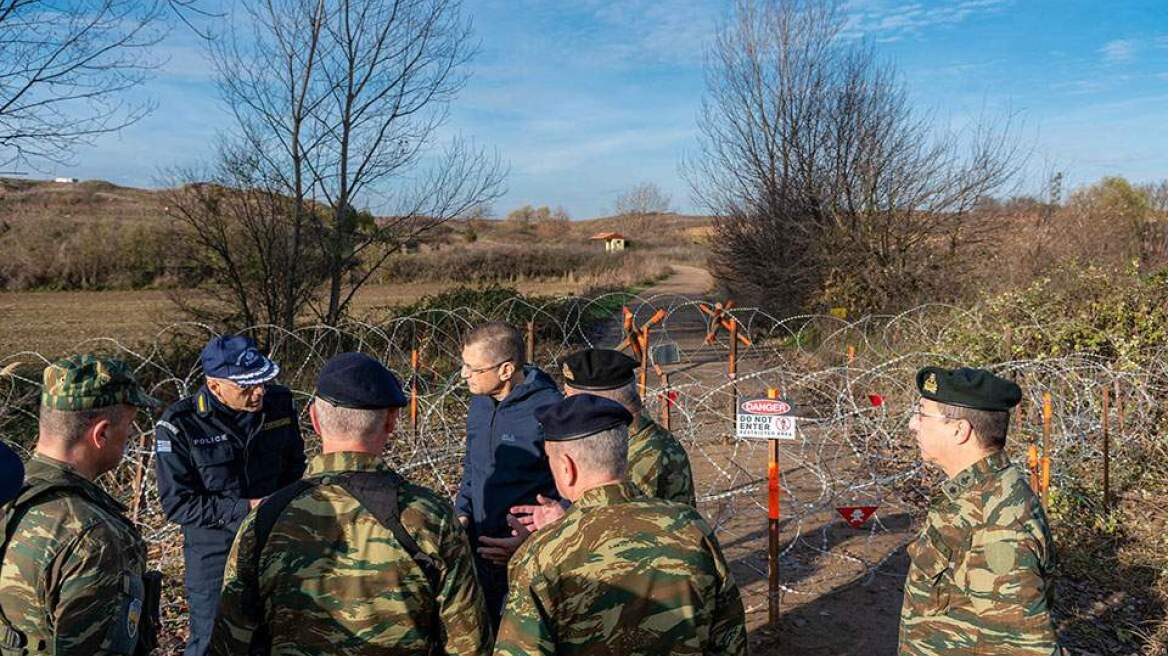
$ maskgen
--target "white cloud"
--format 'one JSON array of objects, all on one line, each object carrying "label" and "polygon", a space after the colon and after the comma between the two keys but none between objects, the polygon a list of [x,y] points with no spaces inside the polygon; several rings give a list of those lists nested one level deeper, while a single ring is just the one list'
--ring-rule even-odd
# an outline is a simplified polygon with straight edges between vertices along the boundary
[{"label": "white cloud", "polygon": [[928,28],[943,25],[955,25],[977,15],[993,13],[1003,10],[1013,0],[970,0],[933,3],[927,6],[922,3],[905,4],[886,0],[853,0],[845,5],[844,9],[848,16],[844,35],[852,38],[873,37],[882,42],[896,41],[908,34],[918,34]]},{"label": "white cloud", "polygon": [[1127,61],[1131,59],[1136,49],[1137,45],[1134,40],[1126,39],[1118,39],[1109,42],[1102,47],[1099,51],[1107,62],[1115,63]]}]

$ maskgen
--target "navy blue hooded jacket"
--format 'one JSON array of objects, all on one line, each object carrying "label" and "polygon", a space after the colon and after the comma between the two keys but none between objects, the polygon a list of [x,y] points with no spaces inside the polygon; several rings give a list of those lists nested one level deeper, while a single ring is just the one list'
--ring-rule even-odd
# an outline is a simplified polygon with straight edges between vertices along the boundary
[{"label": "navy blue hooded jacket", "polygon": [[470,535],[472,544],[477,546],[477,536],[508,537],[512,534],[505,520],[509,510],[514,505],[536,503],[536,494],[555,499],[559,498],[543,446],[542,434],[535,418],[536,409],[560,400],[562,395],[551,378],[532,364],[524,367],[524,380],[500,402],[488,395],[477,395],[472,398],[467,415],[467,443],[463,461],[463,475],[455,505],[457,515],[470,517]]}]

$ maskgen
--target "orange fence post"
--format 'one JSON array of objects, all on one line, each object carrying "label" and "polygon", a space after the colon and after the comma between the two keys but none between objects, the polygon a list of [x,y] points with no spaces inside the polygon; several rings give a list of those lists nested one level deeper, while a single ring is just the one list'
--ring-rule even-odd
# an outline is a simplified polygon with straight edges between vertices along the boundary
[{"label": "orange fence post", "polygon": [[420,358],[419,349],[413,348],[411,354],[410,404],[409,408],[412,431],[415,440],[419,434],[419,416],[418,393],[418,374]]},{"label": "orange fence post", "polygon": [[1042,466],[1042,482],[1041,487],[1042,493],[1041,497],[1043,506],[1046,507],[1049,495],[1050,469],[1051,460],[1050,451],[1051,426],[1052,414],[1052,400],[1049,392],[1044,392],[1043,397],[1043,447],[1041,464]]},{"label": "orange fence post", "polygon": [[737,404],[737,400],[738,396],[736,383],[737,365],[737,347],[738,325],[736,319],[730,318],[728,327],[730,343],[729,349],[728,376],[731,382],[730,393],[730,416],[732,424],[732,433],[736,422]]},{"label": "orange fence post", "polygon": [[710,325],[705,338],[706,343],[712,345],[716,343],[716,337],[720,328],[724,328],[729,332],[730,348],[728,368],[728,377],[731,382],[730,401],[730,415],[732,423],[731,433],[727,437],[727,441],[734,431],[733,425],[737,411],[737,388],[736,383],[738,342],[749,347],[752,343],[749,337],[740,332],[737,320],[729,314],[729,310],[734,307],[734,300],[728,300],[724,303],[716,303],[713,308],[705,304],[699,304],[700,311],[710,317]]},{"label": "orange fence post", "polygon": [[658,368],[659,375],[661,379],[663,388],[661,395],[662,400],[661,417],[663,428],[667,431],[671,431],[671,412],[672,402],[671,391],[669,386],[668,373],[663,371]]},{"label": "orange fence post", "polygon": [[[769,576],[768,621],[773,624],[778,624],[780,616],[779,522],[780,518],[780,474],[778,452],[778,439],[769,439],[768,444],[768,570]],[[767,397],[773,399],[778,398],[778,389],[771,388],[767,390]]]}]

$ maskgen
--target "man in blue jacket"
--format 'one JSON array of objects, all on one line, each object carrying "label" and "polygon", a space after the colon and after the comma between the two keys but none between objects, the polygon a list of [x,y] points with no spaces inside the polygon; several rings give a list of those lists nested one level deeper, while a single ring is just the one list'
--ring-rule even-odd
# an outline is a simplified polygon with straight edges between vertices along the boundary
[{"label": "man in blue jacket", "polygon": [[535,417],[535,410],[563,399],[552,378],[533,365],[524,365],[524,337],[515,327],[503,322],[490,322],[474,328],[463,341],[461,374],[473,396],[467,416],[467,444],[463,462],[463,475],[455,506],[459,519],[467,528],[475,553],[476,566],[492,621],[497,628],[507,593],[507,562],[526,536],[526,529],[508,512],[512,506],[534,503],[538,495],[553,499],[559,499],[544,449],[541,431]]},{"label": "man in blue jacket", "polygon": [[227,556],[240,523],[264,497],[301,478],[307,464],[296,409],[289,389],[269,383],[279,374],[279,366],[260,353],[252,339],[238,335],[212,338],[200,355],[206,381],[194,395],[169,406],[156,426],[156,464],[161,504],[168,519],[183,526],[185,579],[190,618],[190,630],[185,656],[202,656],[207,653],[217,611]]}]

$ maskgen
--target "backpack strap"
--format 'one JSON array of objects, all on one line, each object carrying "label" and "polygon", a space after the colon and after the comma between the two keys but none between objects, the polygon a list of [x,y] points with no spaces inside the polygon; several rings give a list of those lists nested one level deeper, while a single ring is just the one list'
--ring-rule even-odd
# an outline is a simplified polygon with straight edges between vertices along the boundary
[{"label": "backpack strap", "polygon": [[422,571],[429,585],[433,602],[431,615],[432,627],[439,638],[431,642],[429,654],[444,654],[442,646],[445,642],[445,630],[440,616],[438,598],[441,592],[441,572],[434,557],[423,551],[401,522],[399,494],[403,481],[399,475],[389,471],[371,472],[350,472],[337,477],[336,482],[378,520],[381,525],[389,530]]},{"label": "backpack strap", "polygon": [[377,519],[380,524],[389,530],[423,572],[435,597],[440,592],[441,574],[435,558],[423,551],[401,522],[399,495],[402,479],[393,472],[354,472],[345,474],[337,478],[336,482],[352,496]]},{"label": "backpack strap", "polygon": [[319,479],[310,478],[298,480],[278,490],[263,501],[256,510],[253,526],[255,534],[254,546],[251,553],[247,555],[250,562],[250,575],[242,578],[244,588],[241,602],[241,609],[244,615],[256,623],[256,628],[249,647],[249,653],[253,655],[267,655],[270,650],[270,634],[268,625],[264,616],[263,605],[259,590],[260,563],[263,550],[277,521],[292,500],[319,484]]},{"label": "backpack strap", "polygon": [[372,514],[383,527],[389,530],[423,572],[435,601],[432,615],[435,631],[443,631],[438,611],[437,598],[441,590],[441,572],[434,557],[424,552],[401,523],[399,496],[402,479],[391,471],[353,472],[302,479],[282,488],[267,498],[257,508],[254,522],[255,542],[250,558],[252,576],[244,577],[243,612],[256,623],[257,629],[253,634],[249,652],[253,656],[269,654],[271,640],[259,591],[260,559],[264,548],[277,521],[289,504],[307,490],[321,484],[335,484],[340,486],[366,510]]},{"label": "backpack strap", "polygon": [[[67,480],[48,481],[34,479],[26,480],[16,498],[3,506],[3,521],[0,527],[0,567],[2,570],[4,558],[10,539],[14,534],[19,522],[35,503],[54,493],[63,492],[73,493],[100,504],[100,502],[92,497],[89,491],[79,483]],[[28,637],[16,629],[0,607],[0,649],[5,653],[25,653]]]}]

